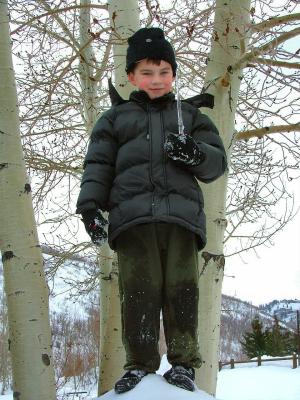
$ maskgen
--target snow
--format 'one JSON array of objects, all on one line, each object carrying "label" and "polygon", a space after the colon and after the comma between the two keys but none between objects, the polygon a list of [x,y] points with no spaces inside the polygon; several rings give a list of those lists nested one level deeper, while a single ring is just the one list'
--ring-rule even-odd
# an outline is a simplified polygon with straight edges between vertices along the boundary
[{"label": "snow", "polygon": [[[152,400],[156,399],[171,400],[184,400],[188,399],[201,400],[217,400],[199,389],[194,392],[189,392],[183,389],[178,388],[171,385],[166,382],[162,375],[165,372],[171,367],[167,361],[166,356],[163,356],[162,358],[160,367],[156,374],[150,374],[143,378],[139,385],[131,391],[121,395],[121,400]],[[115,394],[113,390],[93,400],[120,400],[120,395]]]},{"label": "snow", "polygon": [[291,361],[276,361],[257,367],[256,364],[241,364],[236,368],[232,370],[228,369],[223,369],[218,375],[217,399],[222,400],[300,400],[300,366],[296,369],[291,369]]},{"label": "snow", "polygon": [[234,371],[230,370],[221,371],[218,384],[217,398],[221,400],[295,400],[299,400],[300,396],[300,374],[299,368],[296,370],[291,369],[291,365],[289,368],[276,366],[266,366],[262,365],[261,367],[249,368],[238,368]]},{"label": "snow", "polygon": [[[235,369],[224,368],[219,372],[216,398],[212,397],[200,390],[193,392],[188,392],[168,384],[160,374],[153,374],[146,376],[136,388],[129,392],[119,395],[115,394],[113,390],[97,398],[89,396],[67,396],[67,400],[162,400],[254,400],[300,400],[300,366],[296,369],[292,369],[291,360],[285,361],[268,362],[259,367],[254,363],[238,364]],[[0,400],[13,400],[12,392],[3,396],[0,396]],[[167,364],[163,358],[162,366],[158,372],[163,373],[167,367]],[[91,393],[96,393],[96,388],[90,392]]]},{"label": "snow", "polygon": [[[296,369],[292,369],[292,360],[286,361],[269,361],[258,368],[256,363],[237,364],[236,369],[224,368],[219,372],[216,398],[211,396],[200,390],[193,392],[189,392],[172,386],[165,382],[161,375],[154,375],[146,376],[136,388],[132,391],[122,395],[122,400],[151,400],[155,399],[172,400],[187,400],[191,399],[198,400],[300,400],[300,367]],[[100,397],[97,400],[120,400],[120,395],[116,395],[113,390]],[[165,358],[163,358],[161,367],[158,373],[163,373],[168,367]]]},{"label": "snow", "polygon": [[131,391],[123,394],[122,395],[118,395],[111,391],[97,399],[110,400],[120,400],[120,396],[122,400],[152,400],[156,399],[173,400],[183,400],[187,399],[202,400],[215,400],[215,398],[206,394],[202,391],[189,392],[183,389],[177,388],[167,383],[164,378],[160,375],[156,374],[151,374],[142,379],[139,385]]}]

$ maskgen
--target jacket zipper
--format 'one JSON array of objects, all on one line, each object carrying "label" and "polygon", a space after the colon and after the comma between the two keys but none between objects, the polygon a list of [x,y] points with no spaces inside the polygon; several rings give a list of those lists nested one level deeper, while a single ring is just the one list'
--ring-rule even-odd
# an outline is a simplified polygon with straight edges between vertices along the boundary
[{"label": "jacket zipper", "polygon": [[164,149],[164,144],[166,139],[165,135],[164,122],[163,115],[162,111],[160,111],[160,115],[162,130],[162,138],[161,142],[162,148],[162,158],[163,170],[165,189],[166,193],[167,207],[167,215],[170,215],[170,207],[168,189],[167,176],[166,169],[167,159],[167,155]]},{"label": "jacket zipper", "polygon": [[155,201],[154,200],[154,191],[155,187],[152,176],[152,135],[150,131],[151,122],[150,124],[151,116],[149,104],[147,104],[148,123],[149,144],[150,158],[149,156],[150,161],[149,172],[149,176],[150,182],[152,186],[152,198],[151,202],[152,214],[154,216]]}]

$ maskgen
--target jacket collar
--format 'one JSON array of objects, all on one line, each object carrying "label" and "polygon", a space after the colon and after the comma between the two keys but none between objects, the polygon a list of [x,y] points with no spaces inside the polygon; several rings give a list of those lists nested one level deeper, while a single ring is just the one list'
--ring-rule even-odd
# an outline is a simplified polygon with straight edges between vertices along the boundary
[{"label": "jacket collar", "polygon": [[130,95],[129,100],[132,101],[139,103],[145,103],[153,105],[162,105],[166,103],[171,102],[175,100],[175,96],[173,92],[168,93],[163,96],[153,99],[150,98],[146,92],[141,90],[142,91],[133,91]]},{"label": "jacket collar", "polygon": [[[169,93],[159,98],[151,100],[145,91],[133,91],[130,96],[130,100],[140,103],[145,104],[164,104],[175,99],[175,95],[173,93]],[[214,96],[210,94],[206,93],[203,93],[187,99],[183,99],[182,101],[190,104],[197,108],[202,107],[208,107],[212,109],[214,106]],[[129,102],[123,98],[119,94],[113,85],[110,78],[108,81],[109,93],[112,105],[117,105]]]}]

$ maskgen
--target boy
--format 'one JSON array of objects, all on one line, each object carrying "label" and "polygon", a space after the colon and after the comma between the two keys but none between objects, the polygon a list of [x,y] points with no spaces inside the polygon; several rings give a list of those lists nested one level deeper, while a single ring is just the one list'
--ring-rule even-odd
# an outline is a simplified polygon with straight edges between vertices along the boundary
[{"label": "boy", "polygon": [[226,167],[226,155],[216,128],[209,118],[192,105],[182,102],[182,109],[185,137],[178,136],[177,106],[172,89],[177,66],[173,49],[160,28],[142,28],[129,38],[126,65],[128,80],[139,89],[131,93],[129,101],[120,102],[102,115],[94,127],[84,164],[85,168],[76,213],[81,213],[88,233],[95,244],[101,244],[107,237],[102,211],[109,211],[108,239],[111,248],[117,250],[122,318],[122,338],[126,353],[125,375],[115,384],[115,392],[122,393],[134,388],[144,376],[157,370],[160,364],[158,349],[160,314],[162,310],[167,349],[167,356],[172,368],[163,375],[169,383],[190,391],[194,390],[195,368],[200,367],[201,363],[197,340],[198,278],[198,253],[206,244],[202,193],[196,179],[207,184],[222,175]]}]

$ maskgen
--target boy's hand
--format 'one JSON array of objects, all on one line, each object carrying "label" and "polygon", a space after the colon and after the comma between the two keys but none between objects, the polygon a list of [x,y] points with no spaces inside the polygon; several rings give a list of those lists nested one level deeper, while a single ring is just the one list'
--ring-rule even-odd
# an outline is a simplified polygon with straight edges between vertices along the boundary
[{"label": "boy's hand", "polygon": [[105,228],[108,223],[108,222],[103,216],[100,210],[94,211],[96,210],[89,210],[91,211],[87,211],[82,214],[82,219],[84,223],[87,232],[91,238],[92,242],[96,245],[100,246],[104,244],[107,240],[107,234],[105,230]]},{"label": "boy's hand", "polygon": [[164,146],[167,153],[169,157],[175,161],[178,161],[185,164],[185,165],[194,166],[201,164],[205,159],[205,153],[202,152],[193,138],[189,135],[180,136],[172,133],[170,133],[167,138]]}]

